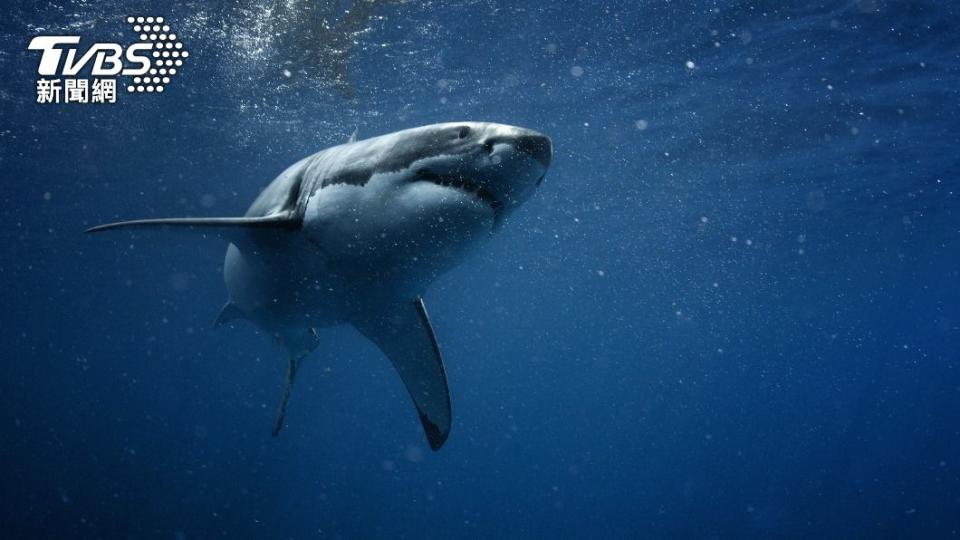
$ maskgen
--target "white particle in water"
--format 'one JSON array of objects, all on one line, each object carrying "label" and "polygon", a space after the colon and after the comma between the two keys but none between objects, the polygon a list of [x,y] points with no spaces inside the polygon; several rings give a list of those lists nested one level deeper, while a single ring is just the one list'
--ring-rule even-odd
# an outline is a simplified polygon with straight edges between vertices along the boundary
[{"label": "white particle in water", "polygon": [[573,66],[570,71],[571,75],[574,77],[581,77],[584,73],[584,69],[580,66]]},{"label": "white particle in water", "polygon": [[696,65],[692,60],[688,60],[685,65],[688,69],[695,69]]}]

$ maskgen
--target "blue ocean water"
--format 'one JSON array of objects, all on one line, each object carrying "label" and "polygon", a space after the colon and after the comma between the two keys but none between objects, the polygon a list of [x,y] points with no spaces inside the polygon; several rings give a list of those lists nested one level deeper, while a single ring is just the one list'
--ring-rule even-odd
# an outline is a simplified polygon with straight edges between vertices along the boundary
[{"label": "blue ocean water", "polygon": [[[960,535],[960,206],[960,6],[948,1],[528,1],[264,2],[14,1],[0,23],[0,338],[0,534],[7,538],[922,538]],[[359,133],[362,138],[426,123],[479,119],[531,127],[552,136],[556,152],[547,181],[486,248],[437,281],[425,296],[445,356],[455,418],[450,440],[431,453],[401,382],[378,351],[350,328],[323,331],[323,344],[303,365],[281,437],[269,437],[286,362],[269,338],[244,322],[213,330],[211,323],[224,300],[222,242],[175,235],[84,236],[85,227],[122,218],[242,214],[266,183],[293,161]],[[131,14],[161,14],[176,28],[192,56],[162,95],[120,95],[116,105],[35,104],[38,54],[26,48],[34,35],[77,34],[87,41],[131,41],[124,19]]]}]

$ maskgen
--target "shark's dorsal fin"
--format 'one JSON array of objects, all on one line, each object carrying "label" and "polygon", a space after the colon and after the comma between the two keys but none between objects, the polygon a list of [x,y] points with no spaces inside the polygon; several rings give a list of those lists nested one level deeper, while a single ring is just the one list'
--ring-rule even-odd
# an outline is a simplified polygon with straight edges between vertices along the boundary
[{"label": "shark's dorsal fin", "polygon": [[379,310],[361,317],[354,317],[352,322],[357,329],[375,344],[389,359],[400,376],[414,402],[431,448],[436,451],[445,443],[451,427],[451,409],[448,387],[439,347],[422,299],[418,297],[415,301],[396,302],[381,306]]}]

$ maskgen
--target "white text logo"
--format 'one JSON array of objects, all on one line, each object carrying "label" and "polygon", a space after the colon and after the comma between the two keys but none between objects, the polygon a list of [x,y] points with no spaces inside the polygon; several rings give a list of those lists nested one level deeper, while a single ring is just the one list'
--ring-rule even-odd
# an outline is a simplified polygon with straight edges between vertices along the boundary
[{"label": "white text logo", "polygon": [[[131,77],[123,82],[128,93],[161,93],[190,55],[163,17],[130,17],[125,20],[139,36],[140,41],[125,47],[116,43],[94,43],[81,53],[81,38],[77,36],[37,36],[30,43],[27,49],[41,51],[38,68],[37,103],[115,103],[117,98],[117,76]],[[88,73],[91,78],[77,77],[82,73]]]}]

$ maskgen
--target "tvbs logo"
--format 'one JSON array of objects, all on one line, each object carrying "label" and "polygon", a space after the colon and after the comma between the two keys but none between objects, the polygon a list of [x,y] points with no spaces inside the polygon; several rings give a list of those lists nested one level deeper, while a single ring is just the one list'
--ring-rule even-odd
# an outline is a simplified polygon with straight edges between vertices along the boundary
[{"label": "tvbs logo", "polygon": [[115,103],[117,99],[118,76],[128,78],[121,86],[125,86],[127,93],[162,93],[189,56],[183,44],[162,17],[130,16],[125,20],[139,36],[139,41],[125,47],[115,43],[95,43],[80,54],[80,36],[39,36],[32,39],[27,49],[41,51],[38,68],[37,103]]}]

